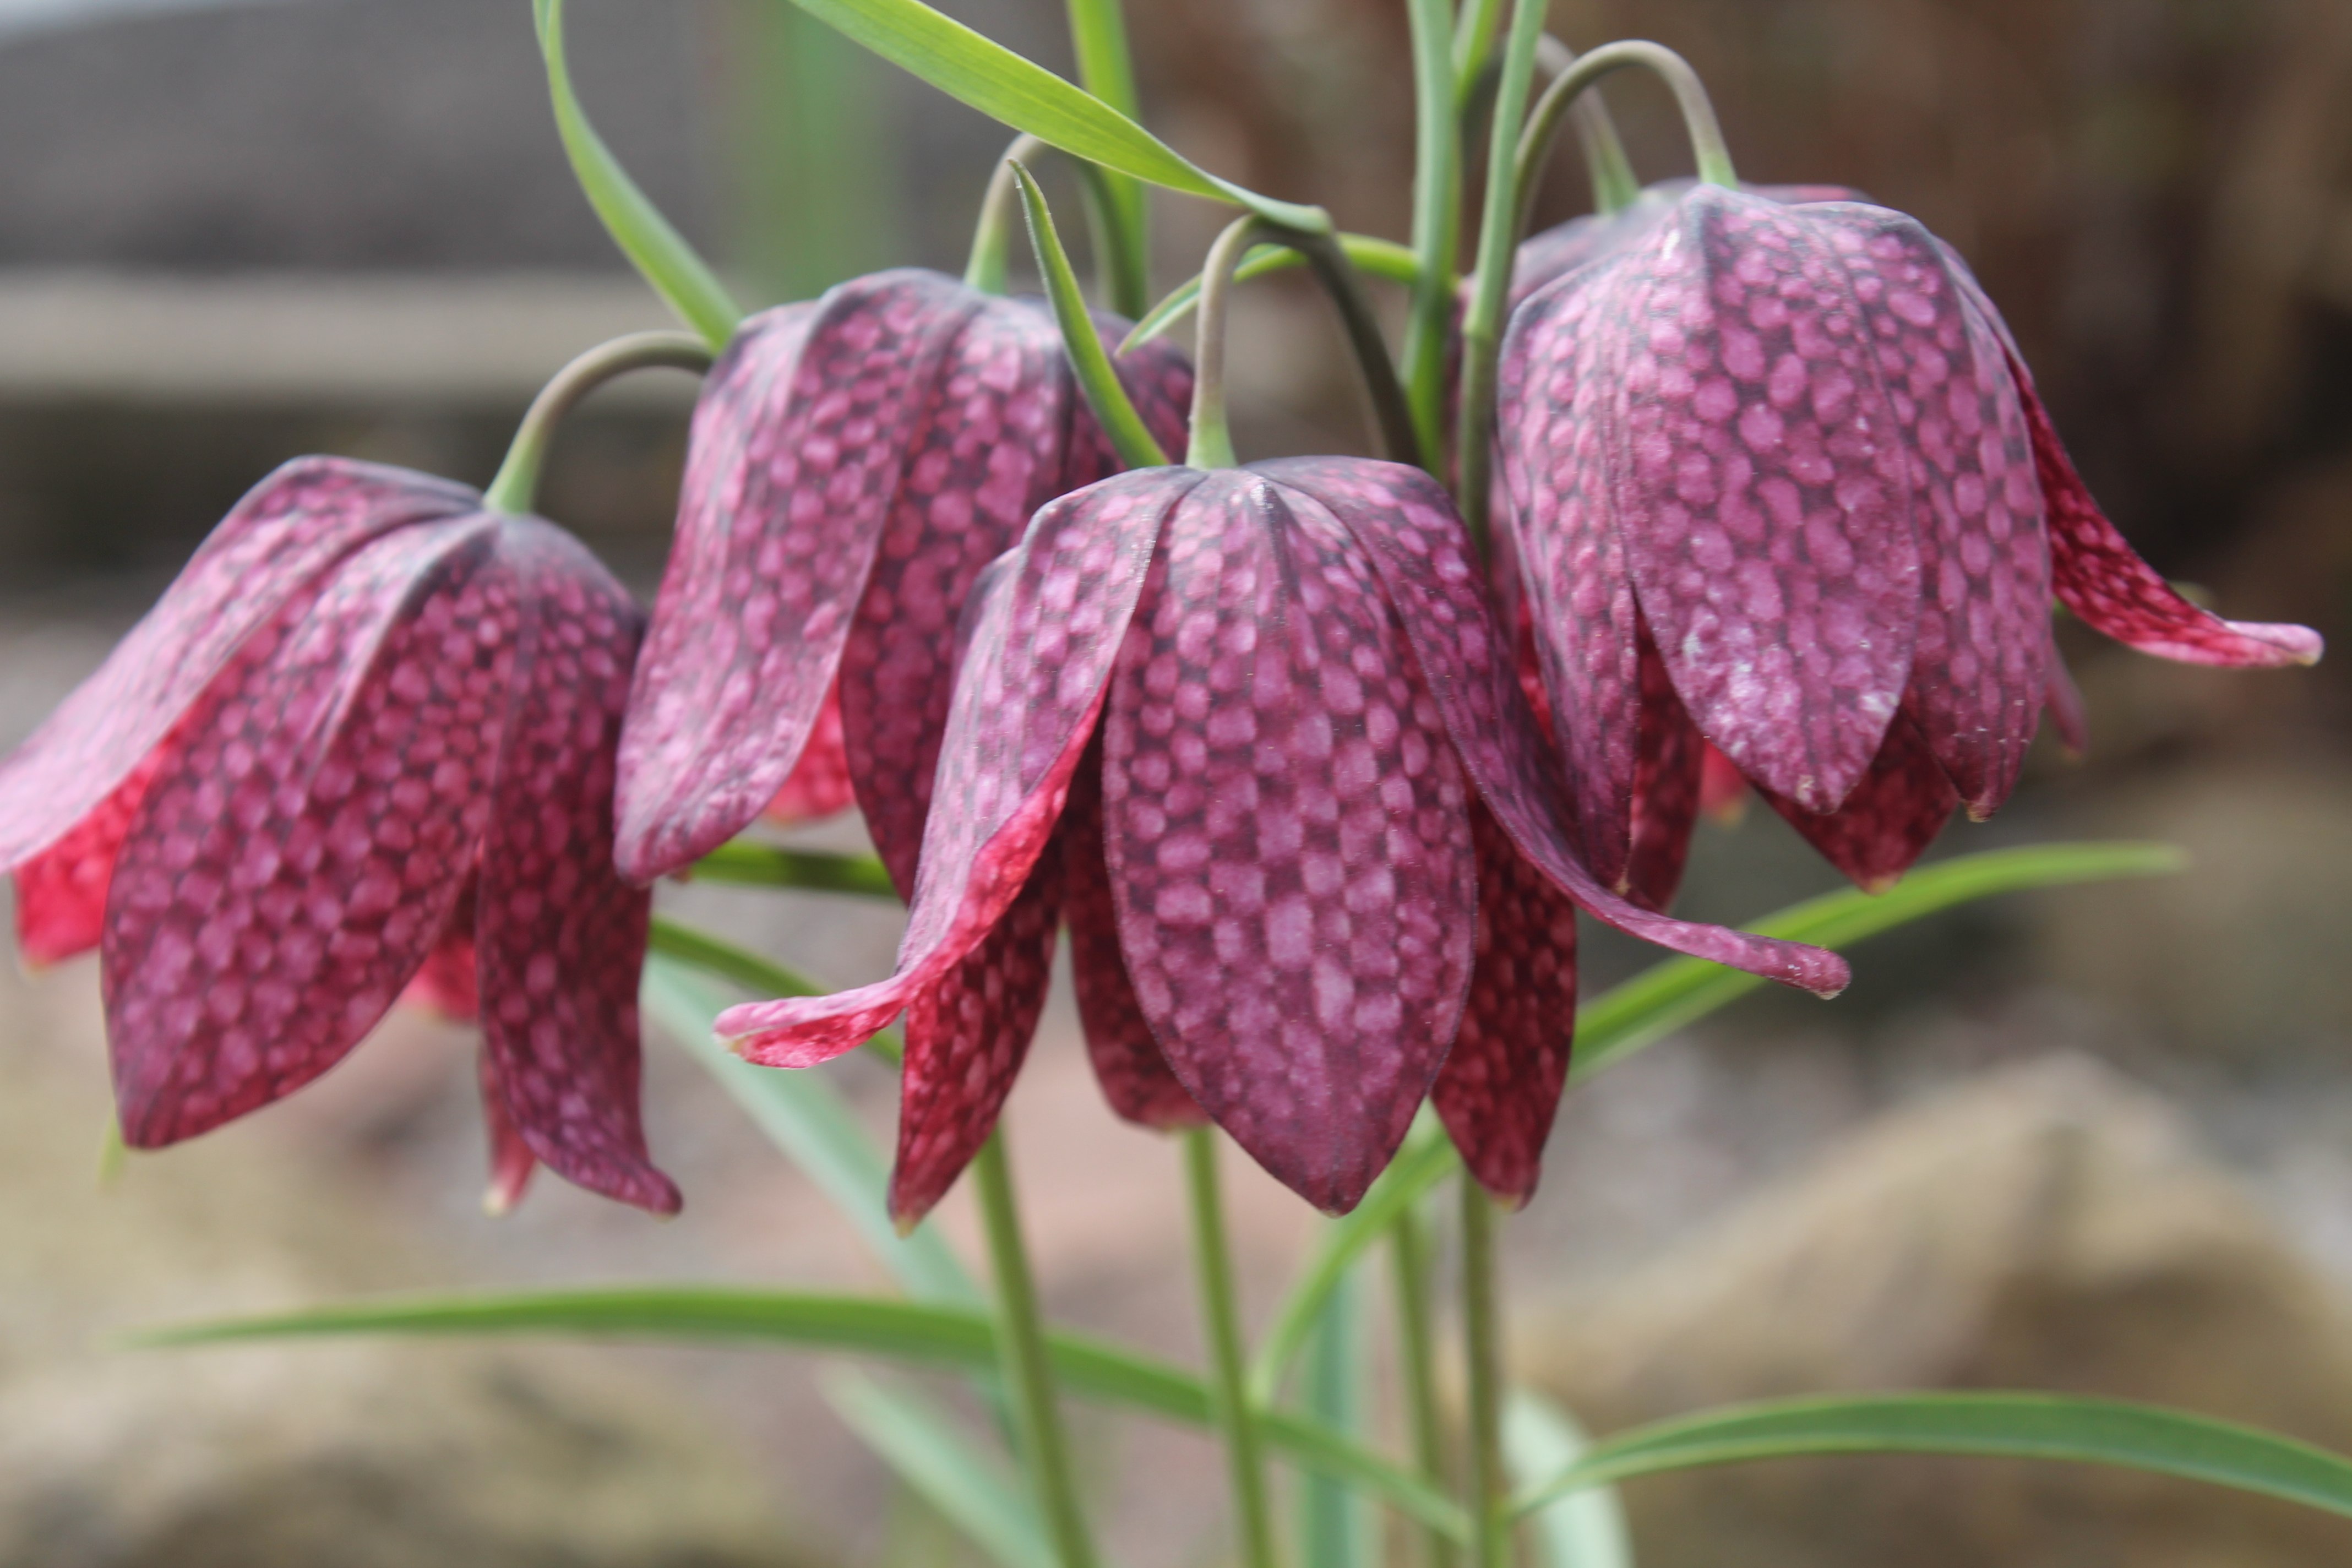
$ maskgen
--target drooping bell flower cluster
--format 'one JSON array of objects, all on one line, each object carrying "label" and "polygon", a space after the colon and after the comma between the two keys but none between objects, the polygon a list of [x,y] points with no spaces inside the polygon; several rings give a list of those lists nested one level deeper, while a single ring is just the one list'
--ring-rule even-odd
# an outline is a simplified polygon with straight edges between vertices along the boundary
[{"label": "drooping bell flower cluster", "polygon": [[1643,904],[1663,909],[1678,877],[1709,742],[1838,868],[1864,887],[1885,887],[1908,867],[1959,805],[1982,819],[2010,795],[2046,702],[2077,740],[2081,720],[2049,633],[2050,598],[2129,647],[2189,662],[2254,667],[2314,661],[2321,640],[2305,627],[2228,623],[2187,602],[2134,553],[2094,503],[2063,451],[2005,328],[1960,259],[1912,218],[1857,201],[1791,202],[1700,184],[1633,223],[1529,297],[1514,316],[1503,353],[1498,432],[1510,560],[1538,657],[1541,691],[1572,788],[1580,845],[1597,873]]},{"label": "drooping bell flower cluster", "polygon": [[[749,826],[767,806],[786,818],[822,815],[856,800],[900,890],[910,890],[950,692],[957,616],[978,572],[1013,542],[1038,506],[1114,471],[1117,462],[1076,387],[1053,317],[1040,301],[987,295],[936,272],[899,268],[845,282],[814,302],[786,305],[747,320],[710,374],[695,416],[677,534],[635,683],[621,757],[619,864],[642,881],[677,870]],[[1120,358],[1122,380],[1161,440],[1180,440],[1192,379],[1181,353],[1157,341]],[[1105,317],[1105,334],[1115,343],[1126,326]]]},{"label": "drooping bell flower cluster", "polygon": [[245,497],[109,660],[0,768],[0,868],[16,878],[20,939],[28,956],[52,961],[97,945],[121,1129],[132,1147],[156,1147],[200,1133],[297,1089],[341,1060],[414,982],[455,1011],[480,1007],[482,1089],[493,1142],[494,1200],[512,1201],[537,1163],[599,1193],[661,1213],[678,1207],[677,1190],[649,1161],[639,1120],[637,979],[646,949],[649,898],[619,878],[611,853],[614,749],[644,617],[626,593],[577,541],[541,519],[489,511],[471,489],[404,470],[330,458],[290,462]]},{"label": "drooping bell flower cluster", "polygon": [[1130,1119],[1167,1126],[1211,1117],[1280,1179],[1328,1211],[1351,1207],[1390,1157],[1430,1091],[1479,1180],[1508,1198],[1528,1194],[1564,1076],[1573,1019],[1575,909],[1664,944],[1831,994],[1847,979],[1836,955],[1645,912],[1599,885],[1560,832],[1567,795],[1529,716],[1451,501],[1419,470],[1354,459],[1306,459],[1234,469],[1150,468],[1115,477],[1049,504],[974,591],[907,932],[891,977],[832,997],[782,999],[730,1009],[719,1027],[753,1062],[805,1068],[855,1047],[904,1012],[909,1020],[893,1213],[911,1222],[942,1194],[989,1132],[1026,1048],[1045,992],[1056,919],[1066,910],[1088,1047],[1113,1106]]}]

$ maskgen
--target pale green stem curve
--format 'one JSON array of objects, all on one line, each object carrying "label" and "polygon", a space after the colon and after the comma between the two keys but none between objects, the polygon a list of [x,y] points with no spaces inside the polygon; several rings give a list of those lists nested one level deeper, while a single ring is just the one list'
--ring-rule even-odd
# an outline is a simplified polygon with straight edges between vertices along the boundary
[{"label": "pale green stem curve", "polygon": [[585,395],[607,381],[636,369],[665,366],[702,374],[713,363],[713,352],[698,335],[651,331],[614,339],[577,355],[548,382],[527,410],[500,468],[483,494],[486,508],[516,515],[532,512],[547,448],[557,426]]},{"label": "pale green stem curve", "polygon": [[1190,440],[1185,463],[1192,468],[1206,469],[1238,466],[1231,439],[1225,395],[1225,318],[1236,265],[1264,221],[1253,215],[1235,219],[1220,234],[1204,262],[1196,316],[1196,342]]},{"label": "pale green stem curve", "polygon": [[1660,45],[1640,39],[1608,44],[1579,58],[1553,79],[1528,118],[1511,162],[1513,185],[1522,215],[1562,115],[1603,77],[1628,67],[1642,66],[1659,75],[1674,92],[1690,139],[1700,180],[1735,189],[1738,182],[1716,114],[1698,75],[1680,55]]},{"label": "pale green stem curve", "polygon": [[1189,1129],[1181,1135],[1195,1254],[1195,1270],[1211,1364],[1210,1389],[1214,1417],[1223,1441],[1233,1497],[1242,1568],[1276,1568],[1277,1560],[1257,1413],[1246,1385],[1246,1358],[1217,1169],[1216,1132],[1212,1127]]},{"label": "pale green stem curve", "polygon": [[1040,138],[1024,133],[1015,138],[1007,147],[992,173],[982,202],[963,279],[965,286],[985,294],[1003,295],[1006,290],[1009,248],[1021,193],[1014,165],[1030,161],[1051,146]]},{"label": "pale green stem curve", "polygon": [[[1638,198],[1641,187],[1615,124],[1598,89],[1579,95],[1572,110],[1595,209],[1603,216],[1623,209]],[[1577,58],[1573,50],[1549,33],[1538,41],[1538,68],[1555,79],[1572,67]],[[1534,173],[1539,175],[1542,165],[1538,163]]]}]

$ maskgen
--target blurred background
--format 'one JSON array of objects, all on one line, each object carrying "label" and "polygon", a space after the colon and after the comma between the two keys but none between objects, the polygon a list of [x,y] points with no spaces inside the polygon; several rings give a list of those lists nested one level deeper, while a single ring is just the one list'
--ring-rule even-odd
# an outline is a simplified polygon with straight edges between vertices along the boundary
[{"label": "blurred background", "polygon": [[[2352,666],[2231,675],[2155,663],[2064,627],[2094,724],[2087,761],[2046,754],[1998,822],[1951,830],[1938,854],[2058,837],[2155,837],[2189,848],[2194,869],[2171,881],[2021,896],[1948,914],[1857,952],[1858,984],[1832,1006],[1761,995],[1595,1081],[1563,1114],[1542,1194],[1507,1230],[1518,1367],[1601,1431],[1721,1400],[1834,1388],[2039,1385],[2162,1400],[2352,1447]],[[126,1354],[109,1336],[143,1322],[393,1289],[670,1278],[834,1286],[877,1281],[853,1233],[667,1042],[647,1045],[651,1137],[688,1208],[662,1226],[545,1181],[516,1216],[488,1222],[467,1037],[406,1015],[295,1101],[97,1183],[106,1090],[92,963],[0,981],[0,1561],[13,1565],[952,1563],[958,1551],[834,1420],[803,1360],[740,1353],[402,1344]],[[523,0],[0,0],[0,741],[14,742],[100,658],[243,489],[285,457],[323,449],[487,480],[530,392],[573,351],[664,317],[607,244],[562,163]],[[2335,0],[1559,0],[1553,27],[1574,45],[1645,35],[1684,50],[1707,79],[1747,178],[1848,184],[1916,215],[1966,254],[2018,333],[2086,478],[2144,554],[2236,616],[2352,633],[2352,5]],[[759,303],[886,265],[961,268],[979,190],[1006,133],[854,52],[772,0],[572,0],[572,58],[590,112],[656,201]],[[2105,1564],[2248,1568],[2352,1560],[2352,1525],[2173,1483],[2007,1465],[1848,1460],[1755,1467],[1632,1484],[1624,1494],[1643,1565]],[[1402,236],[1411,130],[1402,7],[1387,0],[1163,0],[1130,7],[1148,118],[1194,160],[1268,193],[1324,203],[1351,229]],[[1070,1322],[1195,1356],[1173,1149],[1110,1120],[1087,1079],[1066,999],[1055,1003],[1009,1116],[1052,1310]],[[599,395],[558,446],[543,501],[644,587],[659,574],[691,389],[651,375]],[[1273,279],[1241,294],[1235,409],[1244,456],[1369,447],[1334,331],[1313,295]],[[1118,1560],[1145,1568],[1221,1560],[1217,1461],[1192,1437],[1085,1414],[1080,1429]],[[664,898],[831,981],[886,969],[896,931],[883,910],[673,889]],[[1745,921],[1832,882],[1769,812],[1703,830],[1685,910]],[[1241,1246],[1263,1308],[1313,1228],[1299,1204],[1236,1168]],[[1664,91],[1620,78],[1609,93],[1645,178],[1689,167]],[[1057,68],[1067,64],[1053,0],[953,0],[949,12]],[[1160,283],[1190,273],[1221,215],[1170,198],[1156,209]],[[1559,158],[1540,221],[1583,210],[1577,160]],[[1649,960],[1596,935],[1585,961],[1596,987]],[[836,1070],[887,1133],[888,1087],[853,1060]],[[972,1241],[960,1198],[936,1222]]]}]

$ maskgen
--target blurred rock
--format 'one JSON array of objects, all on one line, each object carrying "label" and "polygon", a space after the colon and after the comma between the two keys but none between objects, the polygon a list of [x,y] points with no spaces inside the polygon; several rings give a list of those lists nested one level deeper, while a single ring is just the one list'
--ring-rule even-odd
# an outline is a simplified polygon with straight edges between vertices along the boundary
[{"label": "blurred rock", "polygon": [[[2198,1155],[2166,1107],[2085,1058],[2063,1057],[1999,1073],[1858,1131],[1802,1175],[1766,1188],[1693,1241],[1606,1287],[1523,1314],[1518,1365],[1600,1432],[1727,1402],[1812,1393],[1906,1388],[2029,1388],[2146,1399],[2272,1428],[2337,1449],[2352,1449],[2352,1314],[2237,1184]],[[1955,1459],[1838,1458],[1739,1466],[1638,1480],[1626,1489],[1643,1568],[1860,1568],[1900,1562],[1907,1568],[2266,1568],[2352,1560],[2352,1522],[2215,1489],[2088,1467]]]},{"label": "blurred rock", "polygon": [[778,1568],[799,1558],[738,1449],[675,1393],[584,1351],[383,1342],[161,1351],[126,1348],[121,1335],[135,1325],[341,1300],[443,1272],[370,1209],[369,1194],[280,1159],[267,1139],[206,1140],[165,1158],[138,1157],[103,1191],[95,1178],[105,1102],[79,988],[10,985],[0,1049],[0,1560],[16,1568],[405,1568],[458,1563],[509,1568]]}]

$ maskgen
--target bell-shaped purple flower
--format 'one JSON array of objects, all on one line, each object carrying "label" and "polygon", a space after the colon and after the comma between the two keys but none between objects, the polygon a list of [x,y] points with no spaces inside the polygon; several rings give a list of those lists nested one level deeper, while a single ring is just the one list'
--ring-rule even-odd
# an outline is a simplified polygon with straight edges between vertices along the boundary
[{"label": "bell-shaped purple flower", "polygon": [[1556,761],[1537,735],[1450,500],[1420,470],[1359,459],[1300,459],[1236,469],[1152,468],[1110,479],[1050,504],[974,591],[908,931],[890,978],[830,997],[778,1000],[731,1009],[718,1026],[751,1061],[793,1068],[827,1060],[907,1014],[907,1057],[893,1212],[911,1220],[939,1197],[988,1133],[1026,1047],[1042,1000],[1057,912],[1066,910],[1089,1047],[1115,1110],[1157,1126],[1212,1117],[1277,1177],[1328,1211],[1350,1208],[1390,1157],[1429,1091],[1481,1181],[1511,1198],[1528,1195],[1565,1072],[1573,1018],[1575,908],[1653,941],[1831,994],[1848,975],[1834,953],[1668,919],[1633,907],[1595,882],[1556,826],[1566,810]]},{"label": "bell-shaped purple flower", "polygon": [[[694,422],[677,536],[641,662],[621,748],[618,862],[641,881],[677,869],[744,828],[772,801],[799,813],[841,801],[845,775],[900,889],[910,889],[949,696],[957,615],[979,571],[1012,544],[1039,505],[1112,472],[1118,464],[1075,384],[1053,317],[1040,301],[985,295],[940,273],[901,268],[844,283],[815,302],[783,306],[748,320],[709,375]],[[1192,382],[1178,351],[1155,341],[1120,362],[1129,390],[1162,440],[1180,439]]]},{"label": "bell-shaped purple flower", "polygon": [[1613,247],[1534,293],[1514,317],[1504,350],[1499,439],[1508,547],[1575,801],[1582,847],[1597,873],[1654,908],[1670,897],[1698,795],[1703,736],[1843,869],[1867,887],[1891,883],[1960,805],[1980,819],[2010,794],[2047,700],[2068,730],[2080,726],[2049,632],[2050,598],[2130,647],[2198,663],[2269,666],[2315,660],[2321,642],[2305,627],[2225,623],[2182,599],[2127,547],[2081,486],[1998,316],[1958,258],[1912,218],[1857,201],[1796,204],[1703,184],[1683,195],[1633,243]]},{"label": "bell-shaped purple flower", "polygon": [[15,877],[26,950],[44,960],[98,945],[119,1112],[127,1142],[152,1148],[198,1134],[278,1099],[335,1065],[414,981],[459,1012],[478,1002],[498,1193],[511,1199],[535,1160],[588,1188],[662,1213],[678,1207],[677,1191],[649,1162],[639,1121],[636,987],[646,941],[649,896],[620,879],[610,854],[614,752],[644,617],[625,592],[576,540],[541,519],[489,512],[473,489],[404,470],[324,458],[289,462],[239,501],[157,605],[103,664],[0,769],[0,868]]}]

